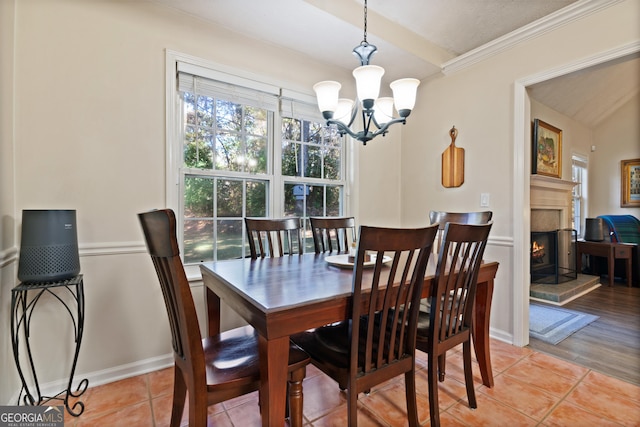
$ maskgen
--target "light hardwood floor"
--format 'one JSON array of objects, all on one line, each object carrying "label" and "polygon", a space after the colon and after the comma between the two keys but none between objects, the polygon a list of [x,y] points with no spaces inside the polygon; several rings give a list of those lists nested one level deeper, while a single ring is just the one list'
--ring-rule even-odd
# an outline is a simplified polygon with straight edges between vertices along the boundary
[{"label": "light hardwood floor", "polygon": [[597,320],[573,334],[555,346],[533,338],[530,339],[529,347],[537,351],[543,352],[594,370],[640,386],[640,288],[636,287],[629,288],[623,282],[616,282],[613,287],[604,285],[586,295],[564,305],[562,307],[600,316]]}]

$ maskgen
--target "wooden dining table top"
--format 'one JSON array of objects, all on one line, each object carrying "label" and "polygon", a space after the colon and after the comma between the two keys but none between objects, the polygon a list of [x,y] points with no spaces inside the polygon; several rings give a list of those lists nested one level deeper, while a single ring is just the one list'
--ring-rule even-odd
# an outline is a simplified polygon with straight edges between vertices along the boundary
[{"label": "wooden dining table top", "polygon": [[324,255],[306,254],[301,256],[297,255],[272,258],[246,259],[202,264],[202,267],[219,276],[245,295],[248,300],[267,313],[287,309],[303,304],[308,304],[310,300],[318,301],[348,296],[352,290],[352,280],[353,270],[331,266],[324,259]]},{"label": "wooden dining table top", "polygon": [[[332,300],[349,297],[352,291],[353,269],[334,266],[325,261],[325,254],[306,254],[271,258],[260,258],[253,260],[249,258],[203,263],[200,270],[205,274],[212,274],[243,295],[245,299],[261,311],[268,314],[292,309],[298,306],[307,305],[312,301],[320,303],[326,300]],[[423,289],[423,297],[429,296],[436,269],[437,255],[431,255],[425,275],[425,285]],[[481,271],[497,267],[497,263],[492,262],[481,265]],[[366,286],[366,268],[362,286]],[[385,268],[382,273],[389,272],[391,268]]]}]

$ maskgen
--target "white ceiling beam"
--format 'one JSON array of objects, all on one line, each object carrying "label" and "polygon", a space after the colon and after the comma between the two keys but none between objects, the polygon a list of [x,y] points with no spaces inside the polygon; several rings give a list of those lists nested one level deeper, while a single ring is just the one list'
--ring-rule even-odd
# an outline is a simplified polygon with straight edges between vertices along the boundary
[{"label": "white ceiling beam", "polygon": [[[369,9],[367,13],[367,32],[373,34],[391,44],[427,62],[439,67],[444,63],[452,60],[455,56],[443,49],[404,27]],[[364,30],[363,26],[364,12],[363,5],[359,2],[348,0],[303,0],[309,4],[330,14],[341,20]]]}]

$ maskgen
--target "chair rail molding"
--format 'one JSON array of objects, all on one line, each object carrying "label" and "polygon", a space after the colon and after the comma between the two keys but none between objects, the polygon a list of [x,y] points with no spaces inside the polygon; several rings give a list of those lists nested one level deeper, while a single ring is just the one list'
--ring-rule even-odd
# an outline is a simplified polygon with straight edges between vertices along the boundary
[{"label": "chair rail molding", "polygon": [[79,253],[81,257],[86,256],[96,256],[115,255],[139,253],[147,253],[146,245],[141,241],[133,241],[131,242],[103,242],[84,244],[79,244]]},{"label": "chair rail molding", "polygon": [[0,268],[2,268],[16,261],[17,261],[18,255],[18,249],[16,246],[0,251]]}]

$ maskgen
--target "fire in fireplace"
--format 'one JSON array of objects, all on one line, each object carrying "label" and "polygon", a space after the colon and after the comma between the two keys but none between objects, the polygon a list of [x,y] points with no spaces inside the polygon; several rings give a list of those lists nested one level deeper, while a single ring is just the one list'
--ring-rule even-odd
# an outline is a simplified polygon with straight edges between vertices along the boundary
[{"label": "fire in fireplace", "polygon": [[577,278],[577,272],[576,268],[577,260],[576,244],[577,236],[576,230],[570,229],[560,229],[549,231],[535,231],[531,232],[531,283],[554,284],[563,283]]},{"label": "fire in fireplace", "polygon": [[537,263],[543,263],[544,261],[545,250],[545,246],[541,244],[540,245],[537,241],[533,241],[532,244],[532,250],[531,252],[532,262]]}]

